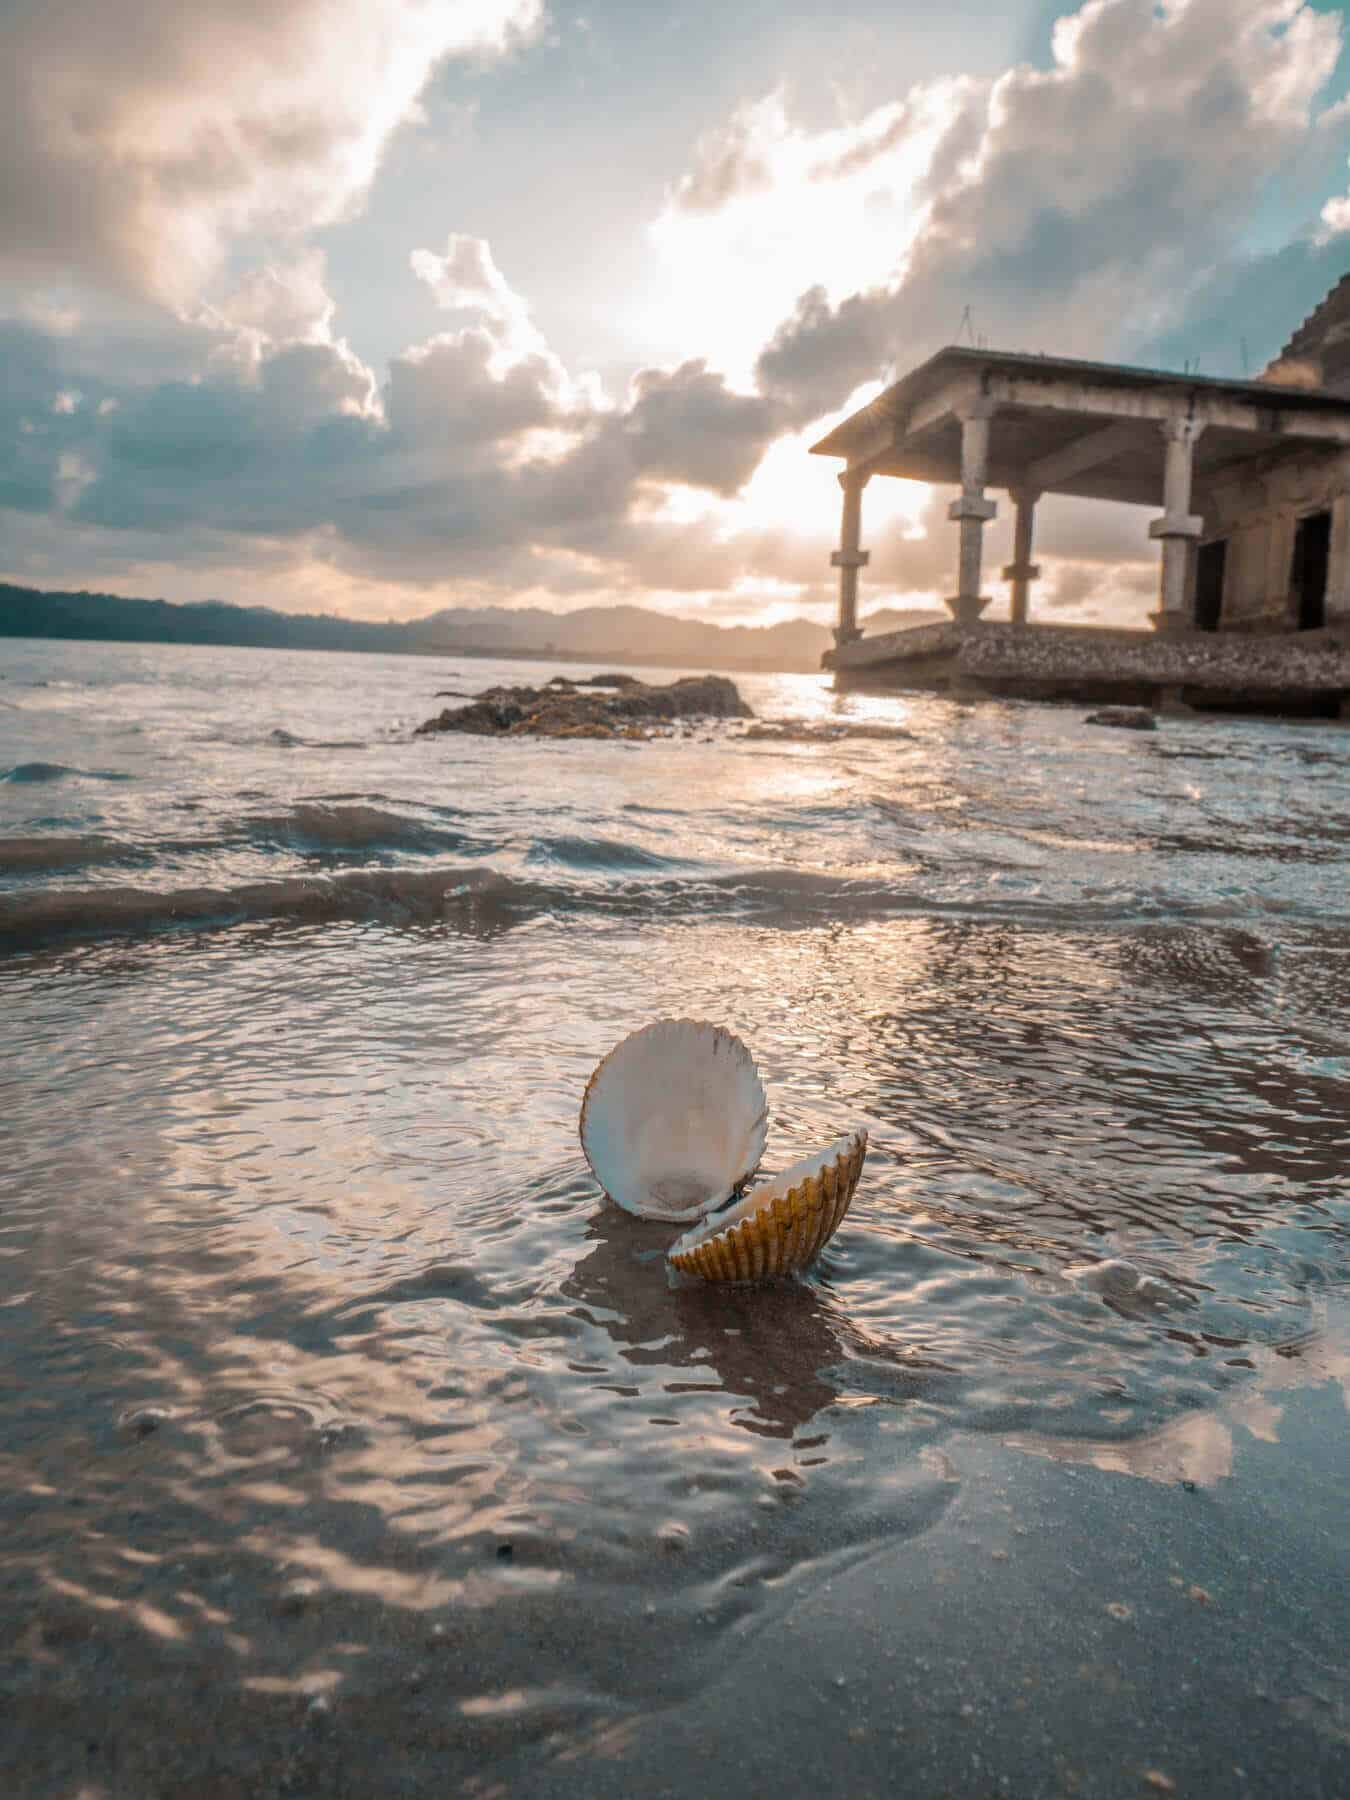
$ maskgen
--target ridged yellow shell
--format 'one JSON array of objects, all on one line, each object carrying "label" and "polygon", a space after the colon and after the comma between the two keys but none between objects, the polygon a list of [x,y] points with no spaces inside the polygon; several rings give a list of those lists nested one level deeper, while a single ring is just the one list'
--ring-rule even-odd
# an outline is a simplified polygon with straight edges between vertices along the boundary
[{"label": "ridged yellow shell", "polygon": [[797,1164],[750,1193],[728,1212],[706,1219],[682,1236],[670,1250],[669,1262],[680,1271],[712,1282],[754,1282],[805,1268],[835,1233],[850,1207],[867,1151],[867,1131],[857,1130],[818,1156]]}]

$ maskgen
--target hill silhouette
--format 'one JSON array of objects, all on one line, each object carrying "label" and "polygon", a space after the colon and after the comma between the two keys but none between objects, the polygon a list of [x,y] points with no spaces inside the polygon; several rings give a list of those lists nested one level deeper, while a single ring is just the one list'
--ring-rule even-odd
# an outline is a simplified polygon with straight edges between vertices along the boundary
[{"label": "hill silhouette", "polygon": [[[815,671],[833,639],[827,627],[799,617],[768,626],[723,626],[628,605],[589,607],[558,614],[538,608],[449,608],[404,623],[370,622],[323,614],[298,614],[219,601],[180,603],[83,591],[47,591],[0,583],[0,636],[422,654],[501,655],[535,658],[582,659],[747,670]],[[929,611],[882,609],[865,620],[870,630],[883,631],[941,616]]]}]

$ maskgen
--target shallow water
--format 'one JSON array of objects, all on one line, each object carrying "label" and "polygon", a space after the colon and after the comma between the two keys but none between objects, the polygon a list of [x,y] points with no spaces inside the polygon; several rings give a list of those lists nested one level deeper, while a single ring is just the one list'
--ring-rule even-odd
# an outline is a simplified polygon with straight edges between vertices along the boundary
[{"label": "shallow water", "polygon": [[[311,1791],[277,1745],[398,1697],[437,1723],[435,1777],[487,1793],[502,1756],[529,1790],[595,1792],[617,1727],[746,1680],[785,1616],[852,1567],[907,1544],[940,1546],[963,1504],[962,1445],[1142,1482],[1235,1492],[1245,1442],[1277,1443],[1288,1389],[1347,1381],[1350,737],[1334,728],[1167,721],[1155,736],[1088,728],[1075,710],[835,697],[810,677],[743,678],[758,713],[845,727],[833,743],[768,745],[723,726],[644,746],[410,738],[438,690],[549,676],[554,666],[22,642],[8,645],[0,711],[0,1003],[6,1023],[0,1204],[0,1470],[11,1694],[39,1718],[18,1792],[179,1792],[153,1725],[116,1732],[167,1678],[196,1706],[241,1707],[262,1763],[191,1763],[201,1792]],[[770,1096],[769,1169],[866,1123],[872,1148],[853,1212],[809,1276],[767,1291],[711,1290],[671,1281],[662,1254],[674,1234],[607,1207],[578,1153],[576,1106],[593,1063],[628,1029],[666,1012],[728,1022],[754,1047]],[[1345,1738],[1303,1719],[1317,1782],[1251,1791],[1334,1792]],[[849,723],[911,734],[848,737]]]}]

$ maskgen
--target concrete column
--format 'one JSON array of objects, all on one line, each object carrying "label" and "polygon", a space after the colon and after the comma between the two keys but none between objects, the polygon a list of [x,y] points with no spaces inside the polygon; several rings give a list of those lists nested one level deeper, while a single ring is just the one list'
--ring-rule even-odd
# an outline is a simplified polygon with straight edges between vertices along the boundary
[{"label": "concrete column", "polygon": [[847,471],[837,477],[842,491],[841,548],[831,555],[831,565],[839,570],[839,622],[834,634],[836,645],[842,647],[860,638],[862,633],[857,624],[858,571],[870,562],[869,553],[860,549],[862,492],[871,476]]},{"label": "concrete column", "polygon": [[958,594],[946,602],[954,617],[961,623],[974,623],[990,601],[981,593],[983,526],[997,515],[997,505],[983,495],[987,474],[990,429],[993,407],[989,401],[979,401],[962,419],[962,496],[950,504],[948,517],[960,526]]},{"label": "concrete column", "polygon": [[1040,496],[1035,490],[1011,489],[1009,495],[1015,507],[1014,550],[1013,561],[1002,569],[1003,578],[1011,583],[1011,623],[1017,627],[1027,624],[1031,582],[1039,578],[1041,571],[1032,561],[1035,509]]},{"label": "concrete column", "polygon": [[1190,512],[1193,471],[1194,447],[1204,426],[1189,418],[1171,418],[1162,424],[1165,446],[1163,516],[1150,524],[1150,537],[1162,543],[1159,611],[1152,615],[1156,629],[1165,634],[1186,629],[1189,622],[1185,611],[1188,579],[1194,546],[1204,530],[1202,518]]}]

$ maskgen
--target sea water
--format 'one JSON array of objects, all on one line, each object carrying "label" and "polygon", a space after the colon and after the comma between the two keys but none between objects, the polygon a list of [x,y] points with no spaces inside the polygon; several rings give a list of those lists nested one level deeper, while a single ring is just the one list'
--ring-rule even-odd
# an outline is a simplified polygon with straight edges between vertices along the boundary
[{"label": "sea water", "polygon": [[[1010,1600],[1018,1552],[1054,1558],[1050,1513],[1108,1554],[1071,1505],[1077,1480],[1106,1483],[1092,1505],[1236,1504],[1247,1456],[1320,1496],[1345,1495],[1345,1286],[1350,1273],[1350,736],[1336,727],[1169,717],[1153,734],[1089,726],[1081,708],[836,695],[822,676],[738,676],[758,717],[819,728],[813,741],[764,741],[737,724],[690,725],[649,744],[412,735],[419,721],[496,682],[549,680],[561,665],[11,640],[0,659],[0,1342],[0,1567],[13,1793],[625,1792],[627,1762],[660,1741],[653,1791],[733,1791],[689,1746],[732,1740],[737,1716],[767,1701],[754,1672],[850,1569],[891,1570],[885,1616],[864,1594],[851,1628],[893,1659],[974,1557],[997,1556],[961,1605],[969,1637],[946,1691],[993,1652],[981,1610]],[[703,1289],[671,1280],[664,1231],[608,1206],[580,1157],[575,1121],[588,1072],[622,1034],[661,1014],[725,1023],[753,1047],[770,1097],[769,1171],[865,1124],[872,1145],[853,1211],[815,1269],[769,1290]],[[811,1720],[810,1744],[743,1768],[790,1793],[810,1758],[884,1792],[902,1714],[920,1792],[1067,1792],[1054,1727],[1026,1740],[1011,1789],[997,1743],[954,1765],[917,1661],[901,1699],[840,1715],[818,1615],[790,1667],[812,1678],[780,1734]],[[1238,1681],[1223,1713],[1198,1690],[1228,1793],[1242,1729],[1286,1771],[1261,1793],[1335,1792],[1345,1757],[1344,1595],[1319,1577],[1296,1610],[1288,1571],[1226,1625],[1296,1646],[1285,1710],[1263,1726]],[[1218,1577],[1148,1551],[1137,1545],[1166,1653],[1209,1605],[1240,1526],[1206,1514]],[[1126,1760],[1079,1773],[1078,1793],[1147,1792],[1145,1708],[1116,1685]],[[1333,1395],[1342,1436],[1293,1449],[1296,1390]],[[1087,1574],[1094,1632],[1123,1632],[1142,1601]],[[955,1724],[1027,1701],[991,1675]],[[1334,1567],[1338,1500],[1301,1568]],[[685,1745],[652,1734],[688,1708],[711,1708]],[[1096,1636],[1073,1668],[1111,1664]]]}]

